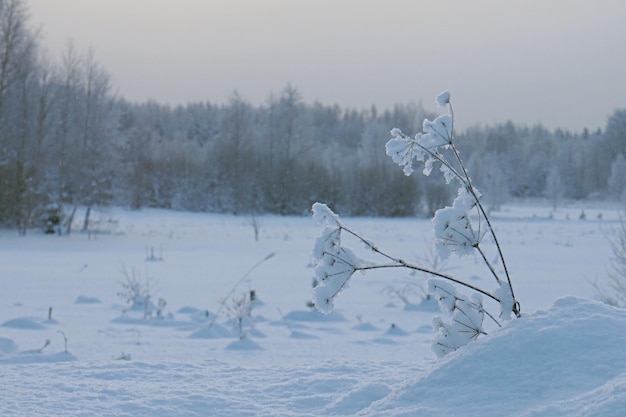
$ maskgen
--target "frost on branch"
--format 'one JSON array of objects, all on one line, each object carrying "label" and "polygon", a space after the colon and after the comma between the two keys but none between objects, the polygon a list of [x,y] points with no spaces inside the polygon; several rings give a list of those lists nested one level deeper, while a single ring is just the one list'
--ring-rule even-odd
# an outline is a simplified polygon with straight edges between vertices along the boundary
[{"label": "frost on branch", "polygon": [[494,295],[500,300],[500,317],[508,321],[511,317],[511,313],[515,311],[519,308],[516,304],[512,291],[510,284],[506,281],[501,281],[499,288],[494,291]]},{"label": "frost on branch", "polygon": [[450,253],[454,252],[460,256],[466,255],[470,255],[474,249],[480,242],[485,233],[474,229],[470,216],[470,210],[476,207],[476,202],[472,196],[468,194],[464,188],[460,188],[452,206],[437,210],[433,219],[433,223],[435,238],[435,245],[438,253],[443,259],[447,259]]},{"label": "frost on branch", "polygon": [[437,297],[442,311],[449,313],[445,321],[440,317],[434,317],[433,326],[436,332],[435,339],[432,345],[433,350],[438,357],[442,357],[474,340],[481,334],[486,334],[482,328],[485,311],[482,304],[482,297],[477,293],[473,293],[469,299],[464,295],[457,292],[454,286],[444,281],[432,278],[429,282],[429,292]]},{"label": "frost on branch", "polygon": [[450,103],[451,93],[448,91],[444,91],[437,96],[437,103],[439,107],[444,107]]},{"label": "frost on branch", "polygon": [[442,146],[445,147],[451,144],[452,140],[452,127],[453,125],[452,118],[448,113],[437,117],[434,121],[424,120],[423,125],[423,132],[420,142],[427,149],[435,149]]},{"label": "frost on branch", "polygon": [[319,224],[325,226],[336,226],[340,227],[342,226],[340,221],[338,215],[333,212],[326,204],[315,202],[312,207],[313,219]]},{"label": "frost on branch", "polygon": [[392,138],[386,143],[386,154],[390,156],[395,163],[403,168],[403,171],[406,176],[410,176],[413,172],[412,163],[414,159],[419,160],[423,160],[423,153],[416,145],[418,144],[404,135],[399,128],[395,128],[390,131]]},{"label": "frost on branch", "polygon": [[337,215],[324,204],[316,203],[313,206],[313,217],[323,228],[321,235],[316,239],[313,251],[313,258],[316,265],[315,270],[315,276],[317,283],[313,290],[315,307],[320,311],[327,314],[331,312],[334,306],[334,298],[346,287],[351,276],[366,262],[360,259],[352,250],[342,247],[341,240],[341,234],[343,227]]},{"label": "frost on branch", "polygon": [[448,183],[455,176],[448,173],[449,168],[440,152],[449,148],[452,142],[453,136],[453,120],[451,114],[444,114],[432,121],[425,119],[423,123],[423,133],[417,133],[413,139],[404,134],[400,129],[395,128],[390,131],[392,138],[386,143],[386,152],[396,164],[403,167],[404,174],[408,176],[413,173],[413,161],[424,161],[423,175],[429,176],[435,162],[442,162],[442,171]]}]

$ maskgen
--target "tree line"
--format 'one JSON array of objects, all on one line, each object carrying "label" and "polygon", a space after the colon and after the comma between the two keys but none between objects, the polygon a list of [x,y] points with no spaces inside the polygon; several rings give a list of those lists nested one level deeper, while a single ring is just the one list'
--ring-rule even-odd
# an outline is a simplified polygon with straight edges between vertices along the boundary
[{"label": "tree line", "polygon": [[[264,104],[253,106],[236,92],[223,105],[206,102],[175,106],[155,102],[133,103],[115,95],[106,69],[98,63],[92,51],[80,52],[70,43],[59,60],[52,60],[38,44],[37,32],[30,28],[24,0],[0,1],[0,226],[17,228],[23,234],[29,228],[51,222],[72,224],[77,207],[86,207],[83,228],[88,229],[92,207],[116,205],[134,208],[157,207],[181,210],[247,214],[251,213],[306,214],[314,201],[325,201],[342,215],[393,216],[429,214],[452,199],[453,189],[422,176],[405,177],[383,152],[391,128],[397,127],[408,133],[420,132],[422,120],[435,114],[419,104],[399,104],[390,109],[346,109],[339,106],[305,102],[295,86],[287,85],[278,95],[269,95]],[[522,126],[509,122],[492,126],[476,126],[456,134],[470,173],[491,208],[496,209],[510,197],[545,197],[557,204],[558,199],[624,198],[626,186],[626,110],[616,110],[609,118],[604,130],[577,132]]]}]

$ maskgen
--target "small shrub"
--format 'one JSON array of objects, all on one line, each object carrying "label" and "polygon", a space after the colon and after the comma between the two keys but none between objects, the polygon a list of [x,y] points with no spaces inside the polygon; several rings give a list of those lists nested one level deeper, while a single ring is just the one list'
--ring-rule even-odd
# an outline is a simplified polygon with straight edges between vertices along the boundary
[{"label": "small shrub", "polygon": [[238,334],[240,339],[244,339],[250,329],[244,332],[244,319],[251,316],[251,311],[256,300],[256,293],[253,289],[245,292],[238,298],[233,298],[233,295],[241,283],[258,267],[262,264],[275,256],[275,253],[271,252],[255,264],[238,280],[225,297],[219,300],[220,306],[206,329],[211,329],[224,309],[228,312],[231,317],[236,319]]},{"label": "small shrub", "polygon": [[255,304],[256,294],[254,290],[249,290],[251,291],[242,292],[240,296],[231,298],[229,303],[225,307],[229,317],[233,320],[239,339],[245,339],[255,323],[252,317],[252,311]]},{"label": "small shrub", "polygon": [[255,242],[259,242],[259,236],[261,228],[263,224],[263,220],[261,216],[257,213],[255,212],[251,212],[250,214],[246,216],[246,220],[247,224],[251,226],[253,230]]},{"label": "small shrub", "polygon": [[157,317],[162,317],[163,309],[166,304],[165,299],[158,299],[159,307],[155,306],[153,300],[157,293],[156,284],[152,278],[148,276],[142,279],[140,275],[134,268],[129,272],[123,264],[122,271],[125,279],[119,282],[122,288],[117,294],[126,303],[127,308],[123,310],[123,314],[133,311],[138,311],[142,313],[143,318],[147,319],[152,317],[156,313]]}]

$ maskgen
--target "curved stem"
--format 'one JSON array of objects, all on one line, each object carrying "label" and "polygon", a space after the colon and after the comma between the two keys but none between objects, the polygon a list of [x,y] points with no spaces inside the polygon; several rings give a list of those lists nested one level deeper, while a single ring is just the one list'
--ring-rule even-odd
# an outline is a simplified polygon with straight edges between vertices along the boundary
[{"label": "curved stem", "polygon": [[[457,171],[445,158],[429,149],[424,147],[420,144],[409,138],[412,141],[418,146],[438,161],[447,167],[466,188],[470,193],[475,201],[479,211],[479,219],[483,218],[487,224],[487,227],[496,245],[498,255],[503,265],[503,268],[512,293],[513,299],[515,299],[512,284],[504,256],[500,245],[487,213],[479,199],[470,177],[455,145],[451,142],[451,148],[462,171],[462,174]],[[500,280],[490,264],[487,261],[487,265],[495,277],[497,282],[500,283]],[[452,111],[452,107],[450,103],[451,113]]]},{"label": "curved stem", "polygon": [[498,255],[502,263],[503,267],[511,292],[513,300],[515,300],[515,297],[511,280],[507,265],[500,245],[497,236],[484,207],[480,202],[474,190],[473,186],[471,186],[470,191],[474,197],[474,199],[477,203],[477,205],[484,218],[490,233],[493,239],[497,249]]},{"label": "curved stem", "polygon": [[498,322],[494,316],[485,309],[481,310],[499,326],[497,327],[502,327],[502,325]]},{"label": "curved stem", "polygon": [[474,246],[481,256],[484,262],[487,266],[496,280],[498,284],[500,284],[500,280],[496,272],[491,264],[486,257],[485,253],[479,245]]},{"label": "curved stem", "polygon": [[[448,280],[471,289],[484,295],[492,299],[497,302],[501,302],[499,299],[489,292],[446,274],[408,263],[402,259],[393,257],[385,253],[380,250],[370,242],[366,240],[356,233],[342,226],[341,229],[354,236],[366,245],[373,251],[395,263],[389,264],[364,266],[364,267],[353,266],[355,270],[369,270],[385,268],[395,268],[402,267],[422,272]],[[492,268],[492,272],[496,272]]]},{"label": "curved stem", "polygon": [[455,120],[454,113],[454,109],[452,104],[451,101],[448,101],[448,103],[451,119],[452,127],[451,125],[450,137],[449,142],[452,143],[452,141],[454,134],[454,128]]},{"label": "curved stem", "polygon": [[[503,267],[511,292],[511,297],[515,300],[512,283],[506,262],[500,245],[495,232],[492,226],[486,211],[479,199],[469,175],[457,149],[452,140],[452,136],[454,127],[454,112],[452,104],[448,102],[452,121],[452,130],[450,142],[451,144],[451,148],[460,167],[463,173],[464,181],[462,181],[466,186],[468,191],[471,193],[485,221],[496,246],[499,257],[502,263]],[[500,282],[492,267],[485,259],[485,261],[499,283]],[[518,315],[520,311],[515,311],[516,315]]]}]

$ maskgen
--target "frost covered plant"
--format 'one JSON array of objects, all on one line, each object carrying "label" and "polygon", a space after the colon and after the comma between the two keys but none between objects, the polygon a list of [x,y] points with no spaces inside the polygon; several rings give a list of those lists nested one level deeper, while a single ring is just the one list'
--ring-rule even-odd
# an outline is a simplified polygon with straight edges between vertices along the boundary
[{"label": "frost covered plant", "polygon": [[480,334],[486,334],[483,329],[484,316],[486,312],[482,303],[482,296],[478,293],[473,293],[468,299],[458,293],[453,286],[447,282],[435,279],[429,280],[429,291],[437,296],[441,310],[449,314],[450,320],[444,321],[439,317],[435,317],[433,321],[433,326],[436,331],[435,341],[432,346],[437,356],[441,357],[450,352],[455,350],[471,341],[476,339]]},{"label": "frost covered plant", "polygon": [[224,309],[237,319],[237,328],[240,339],[244,339],[247,332],[243,331],[244,318],[247,316],[251,316],[251,311],[254,305],[256,298],[256,293],[252,290],[242,293],[241,298],[232,298],[235,292],[242,282],[244,282],[253,271],[262,264],[275,256],[274,252],[267,255],[250,268],[235,284],[224,298],[219,300],[220,306],[208,326],[208,330],[212,328],[223,309]]},{"label": "frost covered plant", "polygon": [[159,308],[155,306],[153,300],[157,292],[152,278],[147,276],[143,281],[140,276],[133,267],[130,273],[123,264],[122,267],[122,272],[125,278],[124,281],[119,281],[121,288],[117,295],[127,304],[127,308],[123,310],[123,314],[133,311],[140,311],[145,319],[151,318],[155,310],[160,318],[166,303],[164,299],[159,299]]},{"label": "frost covered plant", "polygon": [[[460,156],[454,140],[454,114],[450,93],[446,91],[437,97],[437,103],[449,111],[432,120],[424,119],[422,132],[410,138],[397,128],[391,130],[391,138],[386,145],[386,153],[402,168],[405,175],[412,175],[414,163],[423,163],[423,175],[430,175],[434,167],[438,166],[446,182],[459,181],[459,190],[451,206],[437,210],[432,221],[435,235],[434,247],[442,260],[447,260],[452,253],[460,257],[478,253],[497,285],[492,291],[480,288],[443,272],[410,263],[385,253],[372,243],[346,227],[336,214],[325,204],[315,203],[312,209],[314,218],[323,228],[314,245],[315,276],[317,284],[314,288],[314,302],[317,309],[327,313],[332,310],[336,296],[344,289],[355,272],[376,269],[401,267],[425,273],[432,277],[428,284],[429,292],[439,300],[440,307],[447,315],[446,319],[436,318],[434,324],[436,335],[433,347],[437,355],[441,356],[462,346],[484,334],[483,322],[486,315],[500,327],[500,321],[520,316],[520,306],[515,298],[509,274],[501,248],[487,212],[481,202],[481,194],[474,185]],[[385,259],[385,263],[376,263],[360,258],[353,250],[343,245],[342,237],[347,234],[364,244],[367,249]],[[498,273],[484,251],[482,244],[487,235],[495,243],[497,257],[503,268],[503,276]],[[500,312],[496,315],[487,312],[483,305],[483,297],[488,297],[499,304]],[[457,290],[458,286],[473,290],[469,297]]]},{"label": "frost covered plant", "polygon": [[233,321],[238,336],[240,340],[245,339],[247,335],[252,329],[254,322],[252,315],[252,311],[256,301],[255,291],[251,290],[250,291],[242,292],[240,296],[231,298],[230,303],[226,306],[227,312]]}]

